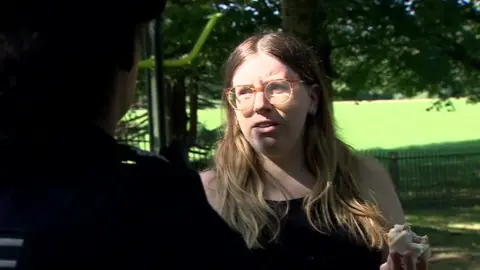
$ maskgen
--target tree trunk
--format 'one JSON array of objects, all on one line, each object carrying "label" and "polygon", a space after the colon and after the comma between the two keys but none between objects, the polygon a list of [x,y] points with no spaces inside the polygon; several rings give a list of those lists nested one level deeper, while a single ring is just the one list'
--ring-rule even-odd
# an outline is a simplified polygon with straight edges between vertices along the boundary
[{"label": "tree trunk", "polygon": [[187,132],[186,131],[187,116],[186,113],[186,81],[185,75],[179,74],[175,79],[170,96],[169,108],[170,114],[170,124],[171,140],[183,140]]},{"label": "tree trunk", "polygon": [[171,106],[173,98],[173,85],[176,83],[171,79],[165,79],[164,86],[164,96],[165,100],[163,106],[165,106],[165,121],[164,125],[165,125],[166,142],[168,146],[168,144],[172,137],[171,127],[171,123],[172,117],[171,119],[172,110]]},{"label": "tree trunk", "polygon": [[187,134],[186,123],[187,125],[186,102],[186,75],[179,72],[169,83],[166,83],[166,91],[167,95],[166,100],[166,122],[168,135],[167,136],[167,147],[162,149],[161,154],[163,155],[173,163],[182,164],[188,164],[188,149],[185,138]]},{"label": "tree trunk", "polygon": [[198,114],[197,109],[198,111],[198,78],[196,75],[193,79],[193,81],[189,97],[189,109],[190,113],[189,118],[189,138],[192,143],[196,141],[198,124]]},{"label": "tree trunk", "polygon": [[330,41],[326,27],[327,19],[327,11],[324,0],[282,0],[282,7],[283,29],[286,33],[291,33],[314,48],[314,50],[320,62],[322,69],[327,77],[326,80],[330,97],[333,94],[331,82],[335,74],[331,62],[332,45]]}]

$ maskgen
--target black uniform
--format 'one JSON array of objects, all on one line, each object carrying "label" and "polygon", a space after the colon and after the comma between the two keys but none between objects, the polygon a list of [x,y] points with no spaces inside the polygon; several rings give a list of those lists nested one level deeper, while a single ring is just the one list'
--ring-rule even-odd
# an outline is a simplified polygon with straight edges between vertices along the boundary
[{"label": "black uniform", "polygon": [[248,251],[241,237],[232,231],[209,205],[205,197],[199,174],[185,167],[177,167],[160,156],[143,153],[119,144],[101,130],[90,125],[70,130],[66,129],[52,134],[45,141],[39,142],[12,140],[0,143],[0,159],[1,163],[0,178],[0,269],[208,269],[239,269],[252,268]]},{"label": "black uniform", "polygon": [[[40,122],[35,125],[41,129],[29,128],[29,134],[3,132],[8,117],[1,115],[0,138],[0,269],[46,269],[50,270],[95,269],[240,269],[251,268],[249,253],[242,238],[231,230],[208,204],[199,175],[181,164],[176,165],[159,156],[143,153],[119,144],[110,136],[92,125],[79,123],[71,119],[72,126],[59,119],[58,129],[51,124],[46,129]],[[116,1],[108,3],[88,0],[74,2],[58,0],[15,0],[3,2],[0,14],[0,31],[21,31],[26,27],[32,31],[40,31],[61,37],[67,31],[73,35],[78,34],[69,27],[75,25],[76,30],[103,25],[102,29],[122,31],[126,25],[134,26],[158,16],[166,1],[148,0]],[[2,86],[18,83],[8,78],[9,71],[0,66]],[[35,82],[30,82],[28,90],[34,92],[49,89],[35,89]],[[0,91],[0,99],[13,93]],[[61,102],[73,102],[60,95]],[[9,50],[8,44],[3,43],[2,50]],[[28,123],[15,123],[20,128]],[[3,58],[3,64],[10,60]],[[91,42],[97,42],[92,36]],[[22,57],[17,57],[20,64]]]}]

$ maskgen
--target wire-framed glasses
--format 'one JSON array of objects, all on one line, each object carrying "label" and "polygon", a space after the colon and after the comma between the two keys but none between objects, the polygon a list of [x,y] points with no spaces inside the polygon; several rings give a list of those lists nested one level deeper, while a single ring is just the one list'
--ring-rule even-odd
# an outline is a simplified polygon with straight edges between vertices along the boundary
[{"label": "wire-framed glasses", "polygon": [[258,92],[263,92],[267,100],[273,105],[281,105],[287,103],[291,98],[293,93],[294,83],[301,82],[301,80],[291,79],[280,79],[276,80],[273,80],[266,83],[260,88],[256,88],[251,85],[241,85],[230,87],[225,89],[225,93],[229,103],[236,110],[244,111],[252,109],[255,101],[255,94]]}]

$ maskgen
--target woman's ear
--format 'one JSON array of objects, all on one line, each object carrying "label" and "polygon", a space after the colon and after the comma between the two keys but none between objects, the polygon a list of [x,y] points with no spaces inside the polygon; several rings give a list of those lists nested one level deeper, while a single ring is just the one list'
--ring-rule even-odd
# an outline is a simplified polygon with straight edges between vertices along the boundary
[{"label": "woman's ear", "polygon": [[319,86],[316,84],[315,84],[311,86],[310,97],[311,101],[309,109],[309,114],[314,115],[316,114],[318,105],[318,94]]}]

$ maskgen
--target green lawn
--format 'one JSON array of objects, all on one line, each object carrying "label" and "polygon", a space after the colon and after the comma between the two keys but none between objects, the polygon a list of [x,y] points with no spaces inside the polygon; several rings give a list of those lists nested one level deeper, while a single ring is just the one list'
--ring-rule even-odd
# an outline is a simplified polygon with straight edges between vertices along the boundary
[{"label": "green lawn", "polygon": [[[340,137],[346,142],[358,150],[381,149],[417,148],[436,144],[444,153],[447,143],[454,151],[460,147],[470,150],[480,146],[480,104],[474,105],[467,105],[464,99],[454,101],[456,111],[450,113],[446,110],[426,112],[426,108],[432,104],[431,100],[382,101],[362,102],[357,105],[351,102],[335,102],[334,111]],[[212,130],[219,127],[224,119],[223,109],[218,108],[200,110],[197,117],[206,129]],[[139,110],[144,114],[144,110]]]},{"label": "green lawn", "polygon": [[[467,105],[464,99],[454,101],[456,112],[440,111],[428,111],[424,110],[433,102],[428,100],[411,100],[409,101],[387,101],[363,102],[357,105],[351,102],[336,102],[334,108],[339,134],[347,143],[360,150],[376,148],[390,149],[401,148],[409,146],[422,145],[438,143],[467,141],[480,139],[480,105]],[[199,112],[199,120],[209,129],[213,129],[219,126],[223,119],[223,112],[219,109],[209,109]]]}]

